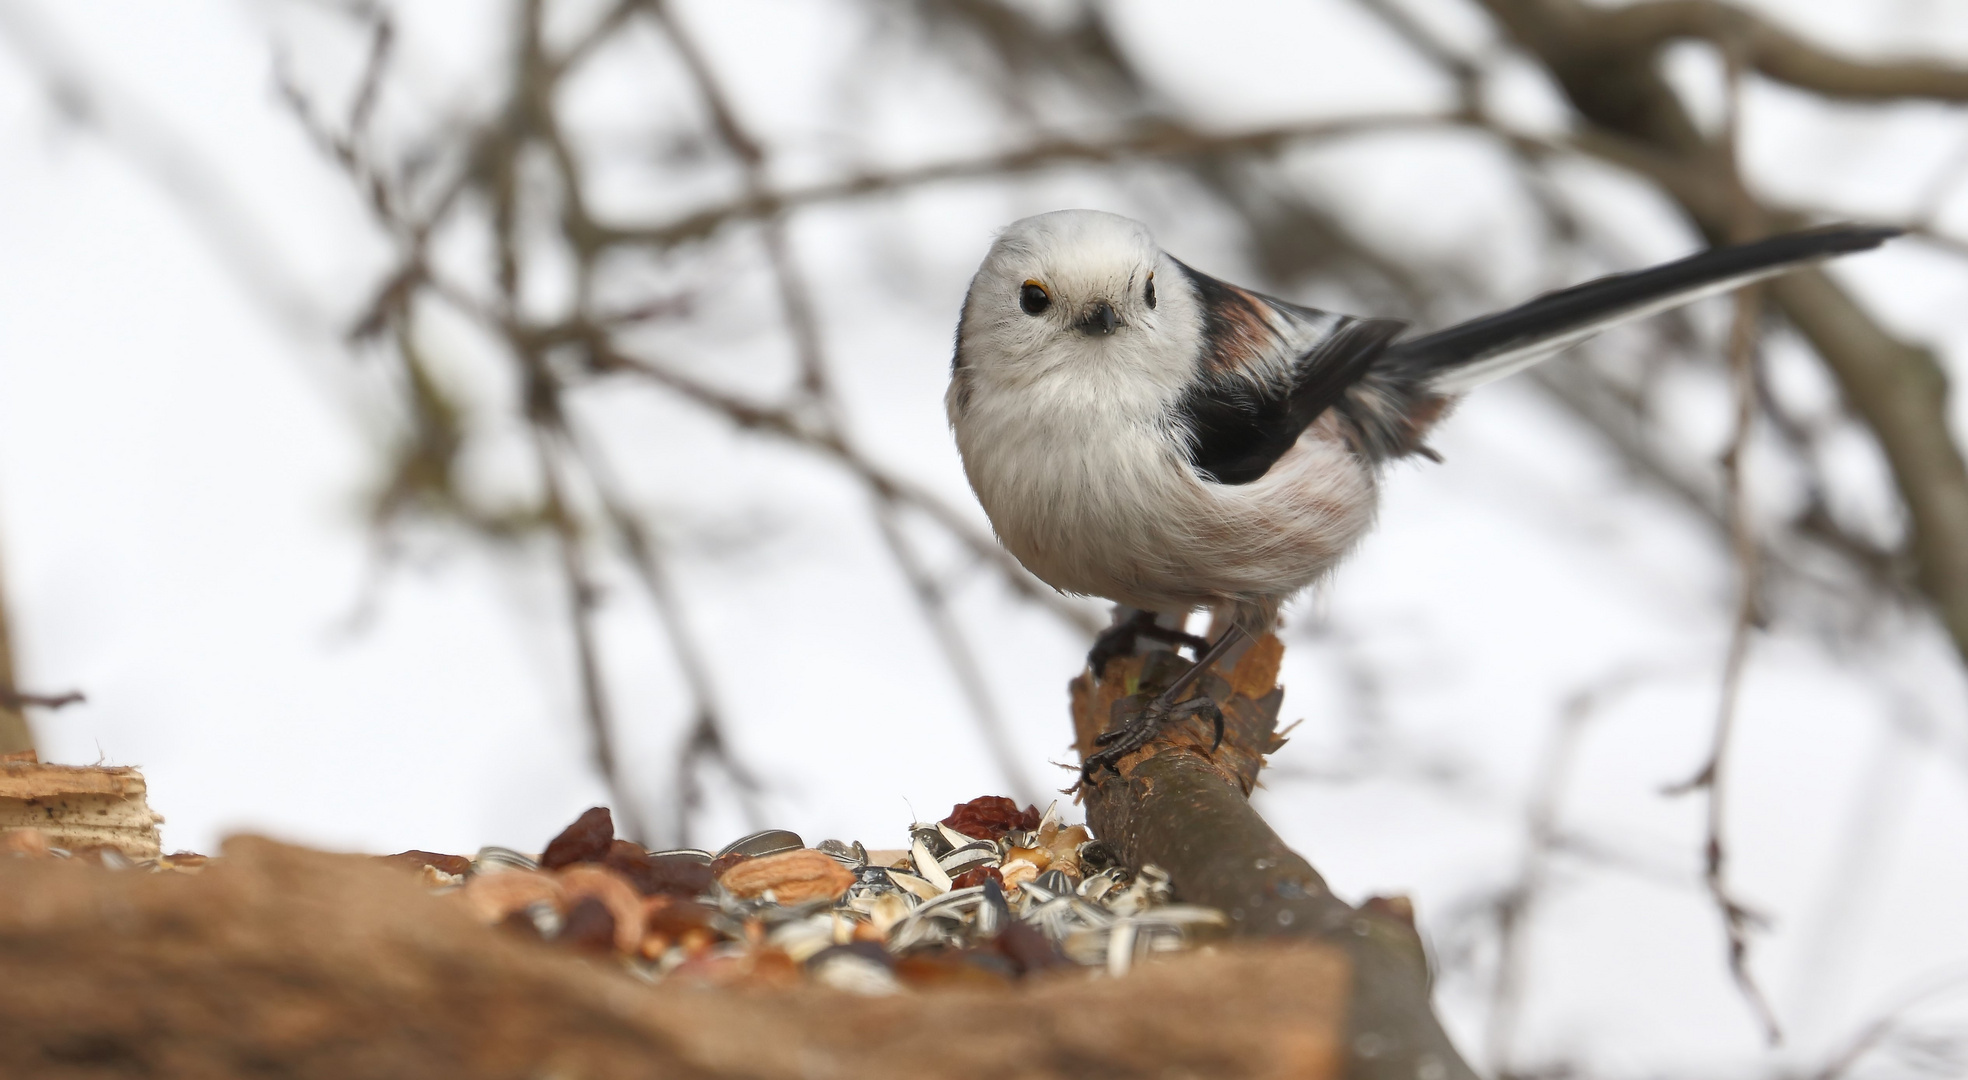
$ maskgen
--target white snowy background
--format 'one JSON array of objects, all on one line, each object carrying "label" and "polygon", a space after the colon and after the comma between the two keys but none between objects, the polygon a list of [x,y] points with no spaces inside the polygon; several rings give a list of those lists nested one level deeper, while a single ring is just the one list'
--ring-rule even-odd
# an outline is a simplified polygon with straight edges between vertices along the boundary
[{"label": "white snowy background", "polygon": [[[361,53],[306,8],[230,0],[0,2],[0,543],[26,687],[87,692],[88,704],[35,717],[44,759],[142,766],[170,848],[210,849],[240,830],[362,852],[537,845],[606,792],[589,765],[558,593],[538,557],[437,536],[374,588],[361,496],[376,483],[375,426],[342,336],[391,254],[346,179],[305,136],[273,90],[276,54],[305,81],[345,79]],[[1770,1049],[1728,979],[1718,917],[1700,882],[1701,802],[1660,793],[1700,765],[1714,718],[1736,581],[1722,538],[1642,483],[1535,388],[1510,381],[1477,393],[1435,440],[1447,463],[1395,467],[1378,530],[1326,588],[1289,612],[1286,718],[1302,719],[1258,799],[1268,819],[1347,896],[1410,894],[1445,963],[1439,1003],[1472,1060],[1485,1063],[1493,900],[1523,872],[1527,812],[1571,698],[1596,693],[1558,809],[1562,829],[1597,856],[1556,856],[1525,941],[1526,1005],[1507,1060],[1607,1076],[1808,1074],[1902,997],[1968,973],[1968,698],[1952,646],[1924,616],[1888,617],[1853,634],[1782,620],[1754,641],[1742,702],[1728,826],[1736,891],[1770,919],[1751,960],[1788,1034]],[[736,753],[766,783],[765,824],[888,846],[909,821],[1014,783],[995,768],[849,477],[686,407],[646,396],[593,403],[642,502],[669,510],[671,559],[713,667]],[[1232,279],[1254,275],[1216,216],[1191,212],[1162,185],[1091,169],[1056,169],[1019,182],[953,183],[799,214],[791,233],[853,426],[869,454],[974,513],[941,412],[951,329],[964,286],[996,227],[1026,213],[1079,204],[1142,216],[1183,259]],[[846,153],[891,164],[934,161],[998,144],[988,113],[957,83],[898,54],[891,74],[847,101],[840,66],[869,30],[847,6],[786,0],[714,0],[683,9],[787,183],[828,177]],[[1210,126],[1443,106],[1447,90],[1338,2],[1116,2],[1108,8],[1158,89]],[[1524,295],[1562,282],[1515,236],[1528,213],[1480,147],[1440,141],[1311,151],[1294,167],[1338,196],[1364,232]],[[1749,174],[1784,199],[1892,218],[1926,193],[1968,138],[1959,110],[1834,108],[1756,85],[1745,101]],[[1034,787],[1065,785],[1065,696],[1085,640],[982,576],[957,599]],[[607,581],[610,682],[627,767],[658,806],[683,719],[676,672],[627,581]],[[502,4],[400,4],[398,71],[426,112],[482,112],[509,19]],[[1909,241],[1838,266],[1836,276],[1968,380],[1968,267]],[[1915,51],[1968,64],[1968,7],[1943,0],[1761,0],[1759,7],[1817,38],[1863,54]],[[754,289],[659,340],[735,386],[784,374],[784,335]],[[1672,258],[1698,243],[1667,207],[1622,181],[1591,176],[1639,259]],[[628,130],[651,109],[687,109],[628,67],[577,87],[585,124]],[[1860,1076],[1963,1067],[1938,1044],[1864,1057]],[[616,190],[604,203],[645,217],[699,201],[702,193]],[[47,91],[50,56],[96,94],[81,124]],[[694,841],[715,846],[751,826],[717,793]],[[1968,1031],[1944,991],[1907,1015],[1935,1037]],[[1727,400],[1691,397],[1689,428],[1720,447]],[[1504,94],[1527,125],[1555,112],[1538,84]],[[1891,505],[1875,451],[1855,445],[1849,468]],[[458,385],[490,402],[511,392],[458,359]],[[525,486],[495,454],[473,464],[489,490]],[[469,356],[474,339],[433,326],[432,354]],[[1444,0],[1447,24],[1481,22]]]}]

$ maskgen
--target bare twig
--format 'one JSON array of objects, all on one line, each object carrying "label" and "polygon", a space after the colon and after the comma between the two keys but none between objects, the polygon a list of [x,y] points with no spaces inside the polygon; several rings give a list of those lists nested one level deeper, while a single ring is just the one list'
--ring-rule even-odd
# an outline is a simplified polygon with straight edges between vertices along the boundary
[{"label": "bare twig", "polygon": [[86,695],[79,691],[68,691],[56,694],[42,694],[11,690],[0,684],[0,710],[19,710],[25,707],[32,707],[57,710],[73,705],[87,702]]},{"label": "bare twig", "polygon": [[1577,842],[1560,828],[1560,807],[1586,724],[1610,699],[1625,692],[1646,676],[1640,671],[1621,672],[1572,694],[1565,702],[1538,776],[1532,785],[1533,799],[1525,814],[1526,848],[1517,878],[1495,903],[1498,956],[1490,993],[1490,1009],[1485,1032],[1485,1051],[1493,1077],[1513,1076],[1513,1041],[1519,1024],[1526,985],[1524,955],[1525,930],[1547,884],[1550,860],[1557,853],[1577,850]]},{"label": "bare twig", "polygon": [[[860,468],[876,495],[875,519],[891,553],[929,623],[967,701],[974,720],[1008,784],[1023,801],[1036,801],[1036,790],[1020,766],[975,657],[943,599],[941,592],[902,534],[893,514],[904,497],[902,490],[891,482],[873,483],[873,469]],[[762,238],[781,303],[783,317],[799,363],[801,397],[784,422],[795,430],[813,430],[813,441],[833,447],[838,459],[857,463],[864,460],[849,449],[826,363],[824,345],[805,281],[795,265],[786,234],[783,212],[772,212],[763,221]],[[649,0],[649,7],[678,52],[700,94],[719,139],[744,168],[747,198],[757,202],[767,190],[765,152],[739,121],[707,59],[663,0]]]},{"label": "bare twig", "polygon": [[795,210],[958,180],[1005,177],[1071,164],[1118,165],[1136,161],[1209,159],[1242,154],[1272,154],[1289,147],[1394,131],[1446,130],[1466,126],[1460,118],[1442,115],[1396,113],[1274,126],[1231,133],[1209,133],[1167,120],[1142,125],[1140,130],[1112,139],[1047,139],[1003,153],[910,168],[866,173],[841,180],[782,191],[759,188],[734,201],[695,212],[671,222],[643,227],[605,226],[601,238],[608,244],[665,247],[701,240],[727,224],[773,218]]},{"label": "bare twig", "polygon": [[677,844],[688,845],[694,840],[692,825],[704,799],[696,771],[705,760],[718,765],[730,779],[749,823],[755,828],[763,824],[757,800],[764,787],[755,774],[737,758],[727,735],[709,663],[683,611],[682,600],[657,545],[644,521],[628,507],[622,488],[596,439],[583,437],[570,423],[563,432],[589,477],[602,511],[655,609],[690,697],[690,725],[676,764],[673,837]]},{"label": "bare twig", "polygon": [[1751,635],[1758,622],[1758,554],[1743,475],[1743,458],[1752,428],[1756,400],[1753,371],[1759,290],[1753,286],[1738,293],[1735,324],[1731,336],[1731,369],[1738,403],[1733,435],[1721,462],[1729,494],[1732,546],[1740,577],[1737,607],[1725,661],[1719,707],[1707,760],[1690,780],[1669,789],[1670,794],[1704,793],[1706,800],[1704,856],[1704,881],[1721,916],[1727,940],[1729,972],[1773,1045],[1782,1039],[1775,1015],[1747,967],[1749,931],[1764,920],[1732,896],[1726,873],[1725,828],[1728,756],[1739,709],[1741,685]]},{"label": "bare twig", "polygon": [[602,671],[595,618],[600,599],[583,548],[584,540],[567,500],[554,447],[546,430],[536,427],[532,439],[546,494],[546,512],[553,534],[562,577],[566,588],[582,711],[587,724],[594,766],[608,788],[619,830],[629,839],[637,839],[647,829],[619,760],[613,728],[612,709]]}]

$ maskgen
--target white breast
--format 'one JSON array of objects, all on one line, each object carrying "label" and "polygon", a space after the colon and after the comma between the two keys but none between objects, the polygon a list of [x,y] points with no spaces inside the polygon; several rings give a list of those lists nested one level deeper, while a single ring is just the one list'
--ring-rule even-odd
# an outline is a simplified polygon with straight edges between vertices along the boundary
[{"label": "white breast", "polygon": [[[1376,499],[1373,472],[1340,442],[1330,418],[1317,424],[1258,481],[1237,487],[1208,482],[1195,475],[1168,425],[1168,391],[1136,379],[1105,379],[1094,364],[1080,377],[974,387],[966,407],[951,414],[968,477],[1003,544],[1035,575],[1061,591],[1098,596],[1154,611],[1183,611],[1229,599],[1273,610],[1284,598],[1316,580],[1341,559],[1371,524]],[[966,377],[991,379],[988,372],[970,371]]]}]

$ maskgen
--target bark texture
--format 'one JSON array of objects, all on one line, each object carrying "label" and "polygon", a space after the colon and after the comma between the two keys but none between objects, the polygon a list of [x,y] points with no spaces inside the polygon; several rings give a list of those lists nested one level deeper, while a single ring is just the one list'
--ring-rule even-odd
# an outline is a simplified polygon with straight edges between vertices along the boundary
[{"label": "bark texture", "polygon": [[[1181,899],[1224,909],[1238,938],[1316,940],[1336,947],[1347,957],[1352,980],[1348,1003],[1345,1076],[1361,1080],[1459,1080],[1475,1075],[1451,1043],[1431,1010],[1428,962],[1405,902],[1378,900],[1356,908],[1337,897],[1307,860],[1287,847],[1247,801],[1267,755],[1283,744],[1275,729],[1284,691],[1275,685],[1283,647],[1269,635],[1246,650],[1226,677],[1207,675],[1197,684],[1219,707],[1226,723],[1223,744],[1212,752],[1213,728],[1208,719],[1194,718],[1167,727],[1157,739],[1119,762],[1119,775],[1107,774],[1082,788],[1090,827],[1130,868],[1153,864],[1167,871]],[[1083,758],[1093,751],[1095,735],[1132,714],[1182,670],[1185,664],[1165,650],[1111,662],[1099,681],[1085,673],[1071,685],[1077,744]]]}]

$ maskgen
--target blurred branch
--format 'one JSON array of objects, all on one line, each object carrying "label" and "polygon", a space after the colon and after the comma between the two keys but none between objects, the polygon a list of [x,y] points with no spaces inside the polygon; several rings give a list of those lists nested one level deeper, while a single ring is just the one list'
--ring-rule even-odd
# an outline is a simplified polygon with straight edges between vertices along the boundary
[{"label": "blurred branch", "polygon": [[1495,903],[1498,960],[1490,991],[1490,1011],[1485,1032],[1485,1052],[1492,1077],[1517,1076],[1512,1064],[1514,1039],[1520,1020],[1526,983],[1525,931],[1546,887],[1552,856],[1577,846],[1560,828],[1560,805],[1575,764],[1578,747],[1586,725],[1608,699],[1623,693],[1645,676],[1641,671],[1621,672],[1571,695],[1562,707],[1556,729],[1533,787],[1532,801],[1525,815],[1526,848],[1516,880]]},{"label": "blurred branch", "polygon": [[562,577],[566,588],[582,712],[588,728],[594,765],[608,789],[618,825],[627,839],[640,839],[648,829],[620,763],[615,744],[612,709],[602,671],[596,624],[599,595],[583,547],[584,540],[568,503],[552,442],[544,425],[533,430],[533,443],[546,494],[546,515],[552,531]]},{"label": "blurred branch", "polygon": [[[940,591],[903,536],[893,515],[903,495],[894,487],[873,485],[878,501],[873,515],[889,549],[931,627],[970,708],[971,714],[1007,783],[1022,801],[1036,801],[1036,791],[1018,762],[974,654],[942,600]],[[802,411],[817,413],[817,434],[841,460],[860,461],[848,448],[842,418],[826,363],[824,346],[806,283],[792,260],[783,215],[771,214],[763,222],[762,239],[772,270],[787,330],[799,362]],[[700,94],[720,140],[744,168],[747,195],[756,198],[766,190],[765,156],[758,142],[740,124],[721,85],[703,54],[663,0],[649,0],[649,7],[679,53]],[[873,472],[862,470],[865,479]]]},{"label": "blurred branch", "polygon": [[1738,58],[1742,65],[1778,82],[1829,97],[1865,101],[1921,99],[1968,103],[1968,69],[1910,58],[1885,62],[1860,61],[1828,50],[1747,9],[1713,0],[1653,0],[1607,10],[1595,33],[1604,48],[1622,53],[1651,52],[1677,40],[1703,40]]},{"label": "blurred branch", "polygon": [[[1777,306],[1819,354],[1884,451],[1912,521],[1911,548],[1919,586],[1950,633],[1958,651],[1968,660],[1968,469],[1946,423],[1947,379],[1931,350],[1899,341],[1823,271],[1809,268],[1774,280],[1769,291]],[[1589,6],[1574,0],[1482,0],[1484,5],[1523,47],[1548,67],[1586,123],[1572,138],[1576,147],[1655,181],[1714,243],[1727,241],[1750,219],[1758,232],[1778,231],[1808,224],[1760,202],[1744,185],[1732,157],[1703,136],[1658,70],[1655,53],[1666,39],[1639,34],[1613,35],[1605,26],[1621,10]]]},{"label": "blurred branch", "polygon": [[1752,630],[1761,622],[1759,611],[1760,567],[1743,462],[1755,418],[1755,343],[1762,288],[1753,285],[1738,291],[1729,353],[1731,374],[1737,405],[1730,443],[1721,460],[1727,490],[1732,551],[1739,570],[1738,601],[1724,665],[1720,700],[1708,758],[1692,779],[1668,790],[1675,795],[1701,792],[1705,797],[1704,882],[1721,916],[1728,943],[1728,968],[1742,995],[1754,1011],[1770,1043],[1780,1042],[1781,1034],[1775,1015],[1747,967],[1749,930],[1764,920],[1733,897],[1726,873],[1725,817],[1727,763],[1740,706],[1741,687]]},{"label": "blurred branch", "polygon": [[751,828],[763,827],[758,798],[764,786],[731,750],[709,663],[683,612],[681,597],[648,527],[628,506],[621,487],[597,440],[580,437],[562,414],[562,433],[583,465],[605,516],[654,608],[690,697],[690,724],[674,769],[675,796],[673,837],[676,844],[689,845],[695,839],[693,824],[704,800],[696,772],[703,762],[716,763],[728,775]]},{"label": "blurred branch", "polygon": [[1273,154],[1292,146],[1394,131],[1438,130],[1466,125],[1465,119],[1456,116],[1396,113],[1266,127],[1233,133],[1209,133],[1163,118],[1144,123],[1139,130],[1116,138],[1089,140],[1054,138],[993,155],[881,172],[865,173],[836,181],[776,192],[760,186],[734,201],[700,210],[674,221],[648,227],[614,226],[601,229],[600,240],[606,244],[668,247],[705,238],[725,224],[773,218],[803,208],[957,180],[1008,177],[1067,164],[1115,165],[1143,159],[1190,160],[1241,154]]},{"label": "blurred branch", "polygon": [[980,559],[996,569],[1015,594],[1042,607],[1090,637],[1105,625],[1090,606],[1069,600],[1031,576],[991,536],[975,526],[965,514],[925,489],[891,472],[852,448],[839,432],[820,427],[790,409],[756,405],[667,368],[629,355],[608,342],[589,339],[588,344],[601,350],[592,361],[597,370],[634,375],[664,386],[690,401],[722,415],[738,427],[775,435],[822,454],[857,477],[880,499],[902,502],[931,518]]}]

